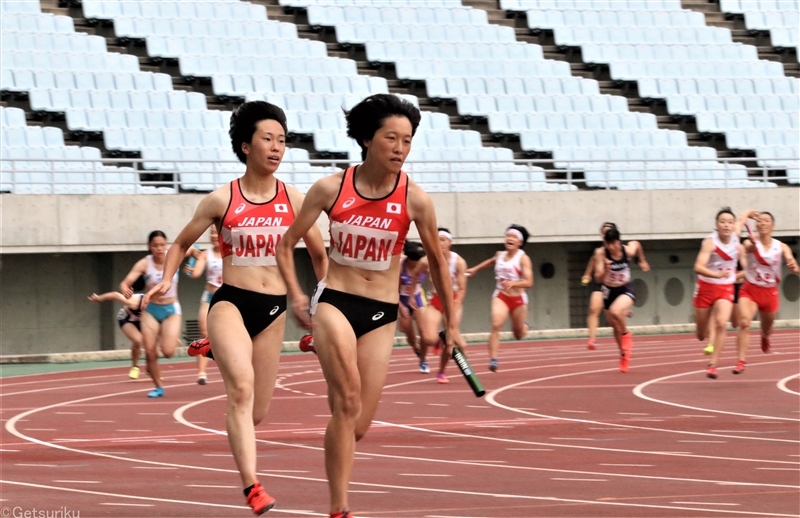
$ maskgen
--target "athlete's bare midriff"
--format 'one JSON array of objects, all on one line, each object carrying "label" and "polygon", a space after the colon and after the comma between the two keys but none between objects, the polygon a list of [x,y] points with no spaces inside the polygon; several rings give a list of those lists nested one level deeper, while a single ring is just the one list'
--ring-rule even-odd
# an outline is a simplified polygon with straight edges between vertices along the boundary
[{"label": "athlete's bare midriff", "polygon": [[389,269],[380,271],[372,270],[366,270],[349,266],[343,266],[332,260],[328,264],[327,276],[322,281],[331,289],[365,297],[384,302],[395,303],[399,302],[398,281],[401,267],[400,254],[392,257]]},{"label": "athlete's bare midriff", "polygon": [[227,256],[223,258],[223,282],[228,285],[242,289],[264,294],[279,295],[283,295],[287,293],[287,289],[283,279],[277,266],[236,266],[232,265],[233,256]]}]

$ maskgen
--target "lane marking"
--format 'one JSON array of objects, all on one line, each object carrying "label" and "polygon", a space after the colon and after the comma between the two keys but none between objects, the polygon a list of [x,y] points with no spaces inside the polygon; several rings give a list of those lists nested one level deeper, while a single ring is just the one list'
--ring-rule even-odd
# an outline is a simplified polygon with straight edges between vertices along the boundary
[{"label": "lane marking", "polygon": [[584,482],[582,481],[591,482],[606,482],[609,480],[605,479],[596,479],[574,478],[551,478],[551,480],[560,481],[579,481]]},{"label": "lane marking", "polygon": [[156,505],[152,504],[145,504],[125,503],[100,503],[97,505],[114,506],[136,507],[153,507]]},{"label": "lane marking", "polygon": [[696,505],[707,505],[730,506],[739,506],[740,504],[736,503],[732,503],[710,502],[692,502],[674,501],[673,504]]},{"label": "lane marking", "polygon": [[800,377],[800,374],[795,374],[780,380],[777,384],[777,387],[781,390],[787,393],[795,395],[800,395],[800,392],[792,390],[787,387],[787,383],[792,379]]}]

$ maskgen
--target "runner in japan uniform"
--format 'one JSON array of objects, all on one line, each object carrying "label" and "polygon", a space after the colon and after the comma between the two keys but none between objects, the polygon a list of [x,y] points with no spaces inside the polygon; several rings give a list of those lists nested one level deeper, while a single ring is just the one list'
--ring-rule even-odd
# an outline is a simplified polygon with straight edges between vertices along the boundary
[{"label": "runner in japan uniform", "polygon": [[[219,237],[219,245],[222,259],[231,256],[231,266],[251,267],[277,266],[275,250],[287,228],[294,219],[294,213],[286,192],[285,184],[276,178],[277,185],[275,197],[270,201],[263,203],[254,203],[247,200],[242,193],[239,178],[231,183],[231,199],[222,221]],[[286,311],[286,295],[275,295],[255,292],[223,283],[213,295],[210,304],[209,311],[218,303],[225,301],[232,303],[240,313],[246,330],[252,339],[261,332]]]},{"label": "runner in japan uniform", "polygon": [[711,308],[717,300],[725,300],[734,303],[734,286],[736,279],[737,264],[739,257],[739,248],[740,242],[737,234],[731,234],[728,244],[720,240],[719,233],[715,230],[707,238],[713,241],[714,249],[706,265],[708,269],[717,272],[726,272],[728,276],[717,278],[698,274],[692,305],[696,308]]},{"label": "runner in japan uniform", "polygon": [[772,214],[765,212],[753,214],[751,218],[758,220],[756,225],[758,236],[752,233],[744,239],[743,246],[746,253],[745,281],[740,291],[738,306],[740,310],[740,326],[737,339],[739,362],[733,371],[736,375],[745,370],[745,356],[749,346],[751,321],[758,312],[760,316],[761,342],[762,351],[766,353],[771,349],[770,337],[773,331],[773,326],[779,306],[778,286],[782,276],[782,263],[785,262],[791,273],[798,273],[798,266],[789,246],[772,237],[774,222]]}]

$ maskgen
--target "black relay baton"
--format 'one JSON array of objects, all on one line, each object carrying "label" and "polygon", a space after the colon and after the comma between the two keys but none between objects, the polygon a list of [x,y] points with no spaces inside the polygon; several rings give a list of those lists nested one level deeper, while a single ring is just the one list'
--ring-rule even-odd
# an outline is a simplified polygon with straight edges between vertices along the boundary
[{"label": "black relay baton", "polygon": [[[470,366],[466,358],[458,347],[454,347],[452,357],[467,382],[477,397],[481,397],[485,395],[485,390],[482,384]],[[439,337],[443,343],[443,345],[446,349],[446,331],[444,330],[439,333]]]}]

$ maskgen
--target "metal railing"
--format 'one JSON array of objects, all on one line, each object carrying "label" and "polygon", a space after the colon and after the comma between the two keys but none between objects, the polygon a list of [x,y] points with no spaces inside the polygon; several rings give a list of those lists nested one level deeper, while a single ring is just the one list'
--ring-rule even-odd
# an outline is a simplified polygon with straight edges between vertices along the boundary
[{"label": "metal railing", "polygon": [[[754,157],[745,158],[592,160],[528,159],[499,162],[469,160],[461,161],[446,160],[407,161],[404,168],[415,181],[431,192],[484,192],[601,189],[668,189],[778,187],[777,182],[800,186],[800,160],[793,158],[771,159],[758,166]],[[110,194],[208,192],[244,174],[244,165],[234,160],[201,161],[194,159],[145,160],[140,158],[64,159],[29,158],[24,159],[0,157],[0,192],[26,194]],[[357,161],[331,158],[305,161],[284,161],[277,174],[282,180],[304,191],[318,179]]]}]

